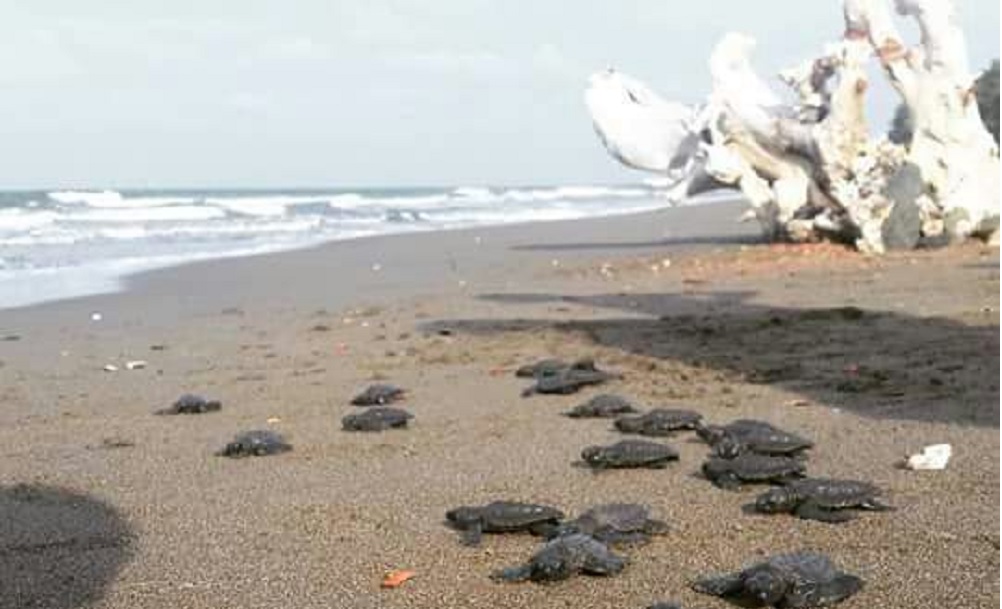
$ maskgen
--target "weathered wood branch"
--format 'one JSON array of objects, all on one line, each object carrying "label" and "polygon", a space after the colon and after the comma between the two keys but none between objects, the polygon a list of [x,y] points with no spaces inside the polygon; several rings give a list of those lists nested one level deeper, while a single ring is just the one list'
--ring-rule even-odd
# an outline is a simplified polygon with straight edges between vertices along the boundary
[{"label": "weathered wood branch", "polygon": [[[997,229],[999,212],[999,150],[980,121],[967,62],[965,41],[950,0],[895,0],[898,13],[917,22],[922,37],[919,45],[909,48],[897,31],[886,0],[844,0],[845,38],[826,46],[822,54],[781,73],[781,80],[793,89],[798,102],[785,104],[751,68],[752,37],[729,33],[718,44],[708,61],[714,87],[704,106],[688,106],[662,100],[641,83],[613,71],[594,76],[586,100],[597,132],[613,156],[628,166],[676,176],[675,194],[694,192],[702,183],[725,184],[742,190],[769,238],[800,240],[831,238],[853,242],[861,249],[879,253],[890,247],[913,247],[920,239],[945,235],[956,238]],[[866,64],[874,54],[914,120],[914,136],[905,146],[870,137],[864,110],[867,88]]]}]

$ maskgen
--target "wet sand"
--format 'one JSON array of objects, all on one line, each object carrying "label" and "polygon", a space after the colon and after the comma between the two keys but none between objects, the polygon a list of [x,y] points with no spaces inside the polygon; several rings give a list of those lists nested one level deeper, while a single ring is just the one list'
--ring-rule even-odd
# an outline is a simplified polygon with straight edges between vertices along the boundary
[{"label": "wet sand", "polygon": [[[831,246],[790,247],[755,244],[754,226],[733,223],[741,208],[725,204],[625,217],[368,239],[264,257],[197,264],[136,277],[127,292],[0,312],[0,523],[0,581],[7,581],[0,605],[150,607],[643,607],[657,600],[678,599],[687,607],[728,606],[688,590],[690,580],[780,551],[820,549],[868,583],[845,607],[982,607],[999,603],[999,265],[998,250],[974,246],[869,259]],[[841,526],[742,513],[758,489],[724,493],[697,476],[707,448],[688,433],[666,440],[681,451],[681,461],[664,470],[593,473],[572,465],[583,446],[620,439],[607,421],[566,419],[560,412],[604,390],[625,394],[648,406],[690,406],[715,423],[741,417],[762,417],[813,438],[810,474],[868,479],[884,487],[896,512],[867,515]],[[617,578],[578,578],[552,585],[501,585],[487,579],[492,570],[525,560],[538,545],[530,536],[487,536],[480,549],[463,548],[442,521],[446,508],[500,498],[548,502],[572,514],[600,501],[642,501],[674,527],[670,534],[629,552],[630,566]],[[574,396],[522,398],[514,367],[537,358],[587,356],[624,374],[624,379]],[[377,378],[408,387],[411,430],[349,435],[338,428],[352,395]],[[278,429],[296,446],[290,454],[232,461],[212,455],[236,432],[252,428]],[[943,472],[908,472],[894,466],[902,456],[937,441],[954,444],[955,457]],[[151,415],[188,390],[222,399],[222,412],[183,418]],[[384,571],[411,568],[418,575],[395,591],[378,588]],[[147,360],[142,370],[102,371],[130,360]]]}]

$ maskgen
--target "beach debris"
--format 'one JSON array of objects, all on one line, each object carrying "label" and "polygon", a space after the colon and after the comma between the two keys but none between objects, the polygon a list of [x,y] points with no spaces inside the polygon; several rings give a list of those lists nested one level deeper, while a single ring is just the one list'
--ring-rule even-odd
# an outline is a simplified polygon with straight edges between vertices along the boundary
[{"label": "beach debris", "polygon": [[669,462],[678,460],[679,454],[676,449],[668,445],[644,440],[625,440],[606,446],[589,446],[582,450],[581,457],[585,465],[595,469],[640,468],[661,469],[667,467]]},{"label": "beach debris", "polygon": [[369,432],[377,432],[392,429],[407,428],[409,420],[414,419],[413,415],[403,409],[384,407],[373,407],[361,413],[348,415],[342,418],[342,428],[346,431]]},{"label": "beach debris", "polygon": [[271,424],[276,424],[281,422],[283,420],[279,417],[274,416],[266,419],[266,423]]},{"label": "beach debris", "polygon": [[608,503],[594,506],[572,520],[559,524],[547,537],[554,538],[559,536],[578,533],[588,535],[604,543],[615,546],[624,545],[638,545],[647,543],[652,536],[663,535],[669,531],[669,527],[665,521],[650,518],[650,510],[644,505],[632,503]]},{"label": "beach debris", "polygon": [[125,368],[128,370],[137,370],[144,369],[148,366],[148,362],[144,360],[133,360],[125,362]]},{"label": "beach debris", "polygon": [[717,487],[727,490],[737,490],[745,483],[784,483],[803,477],[806,469],[804,462],[793,457],[765,455],[747,452],[732,458],[724,458],[717,456],[710,457],[702,466],[703,475]]},{"label": "beach debris", "polygon": [[746,451],[766,455],[799,455],[813,446],[813,442],[801,436],[781,429],[765,421],[750,419],[739,419],[725,425],[700,425],[696,427],[697,435],[712,446],[717,456],[731,458]]},{"label": "beach debris", "polygon": [[102,371],[109,372],[116,372],[120,369],[117,365],[111,364],[107,364],[102,367]]},{"label": "beach debris", "polygon": [[565,516],[560,510],[546,505],[508,501],[495,501],[482,506],[462,506],[446,511],[446,520],[454,528],[461,532],[461,540],[464,545],[473,546],[479,545],[483,533],[497,533],[530,532],[540,535],[545,534],[555,527]]},{"label": "beach debris", "polygon": [[94,322],[97,322],[103,320],[103,314],[99,312],[92,312],[90,315],[90,320]]},{"label": "beach debris", "polygon": [[13,342],[20,341],[22,337],[17,334],[8,334],[0,337],[0,341],[5,342]]},{"label": "beach debris", "polygon": [[612,418],[622,414],[638,412],[632,402],[624,397],[613,394],[599,394],[567,411],[564,415],[571,418]]},{"label": "beach debris", "polygon": [[383,588],[396,588],[400,586],[417,575],[415,571],[403,569],[386,572],[380,586]]},{"label": "beach debris", "polygon": [[164,351],[168,349],[167,345],[163,344],[153,344],[148,348],[152,351]]},{"label": "beach debris", "polygon": [[617,430],[623,433],[635,434],[649,436],[666,436],[680,430],[694,430],[700,423],[703,417],[695,411],[682,409],[668,409],[660,408],[651,410],[641,415],[620,417],[615,420],[614,425]]},{"label": "beach debris", "polygon": [[714,576],[698,580],[692,584],[693,590],[705,594],[726,598],[746,605],[791,608],[804,608],[828,606],[844,600],[862,589],[864,583],[859,577],[840,571],[827,555],[808,551],[777,555],[738,572]]},{"label": "beach debris", "polygon": [[211,400],[200,395],[187,393],[180,396],[170,407],[158,410],[153,414],[162,415],[201,414],[211,412],[215,412],[221,410],[221,402],[218,400]]},{"label": "beach debris", "polygon": [[[752,67],[756,39],[734,31],[724,34],[708,58],[712,89],[703,102],[689,105],[660,98],[649,86],[610,68],[591,75],[585,98],[594,129],[612,157],[631,168],[674,177],[666,195],[670,201],[680,202],[701,193],[719,189],[740,190],[768,240],[806,243],[825,240],[854,245],[860,251],[871,253],[914,248],[926,242],[960,240],[970,236],[986,239],[998,232],[1000,167],[997,143],[983,122],[975,96],[991,78],[977,80],[968,63],[964,31],[957,23],[954,0],[900,0],[896,2],[843,0],[843,31],[849,33],[822,47],[825,51],[778,73],[794,95],[785,100]],[[874,88],[870,62],[875,59],[900,99],[902,108],[910,123],[906,133],[873,134],[864,112]],[[890,13],[891,4],[923,33],[918,44],[909,48]]]},{"label": "beach debris", "polygon": [[767,514],[792,513],[803,519],[832,523],[846,522],[855,518],[851,510],[889,511],[893,508],[878,499],[881,489],[870,483],[860,481],[817,478],[806,478],[790,482],[784,486],[767,491],[757,498],[754,505],[756,511]]},{"label": "beach debris", "polygon": [[607,545],[587,535],[579,534],[570,534],[550,540],[524,564],[496,571],[490,577],[496,581],[513,582],[547,582],[565,580],[578,573],[596,576],[616,575],[623,570],[627,564],[626,559],[613,553]]},{"label": "beach debris", "polygon": [[350,403],[355,406],[376,406],[385,405],[403,400],[406,396],[406,391],[400,387],[390,384],[382,383],[370,384],[364,391],[353,397]]},{"label": "beach debris", "polygon": [[944,443],[926,446],[919,453],[909,456],[905,462],[905,468],[913,470],[941,470],[945,469],[952,455],[952,445]]},{"label": "beach debris", "polygon": [[288,443],[282,435],[270,430],[251,430],[237,434],[232,441],[225,446],[217,455],[233,458],[240,458],[252,456],[267,456],[281,454],[292,450],[292,445]]},{"label": "beach debris", "polygon": [[375,263],[371,265],[371,269],[373,272],[377,272],[381,271],[383,267],[380,263]]}]

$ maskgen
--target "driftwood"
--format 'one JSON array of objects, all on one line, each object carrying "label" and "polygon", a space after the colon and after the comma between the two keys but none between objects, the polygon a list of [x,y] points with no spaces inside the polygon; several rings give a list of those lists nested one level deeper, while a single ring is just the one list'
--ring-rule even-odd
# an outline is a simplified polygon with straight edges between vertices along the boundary
[{"label": "driftwood", "polygon": [[[965,38],[956,22],[952,0],[895,0],[897,13],[918,23],[922,41],[909,49],[899,34],[885,0],[844,0],[844,38],[827,45],[819,55],[780,73],[780,79],[793,90],[793,103],[780,98],[754,71],[750,57],[756,41],[742,34],[726,34],[708,59],[714,88],[703,104],[687,105],[663,100],[640,82],[613,70],[593,75],[585,97],[596,131],[611,154],[627,166],[668,176],[670,198],[681,199],[710,188],[729,187],[742,191],[768,238],[802,242],[829,239],[855,244],[860,250],[877,253],[890,249],[915,247],[920,241],[941,242],[998,232],[1000,156],[997,145],[982,123],[974,93],[975,76],[968,68]],[[897,143],[871,136],[863,108],[868,88],[867,63],[876,58],[907,109],[913,131],[910,141]]]}]

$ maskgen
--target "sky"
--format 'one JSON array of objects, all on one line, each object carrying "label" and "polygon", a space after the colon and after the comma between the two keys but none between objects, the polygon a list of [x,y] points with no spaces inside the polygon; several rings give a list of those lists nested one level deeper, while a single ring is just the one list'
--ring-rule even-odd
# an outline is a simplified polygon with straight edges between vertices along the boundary
[{"label": "sky", "polygon": [[[612,162],[594,135],[581,98],[589,73],[611,66],[643,80],[668,99],[700,103],[711,87],[705,60],[716,41],[727,31],[742,31],[759,39],[754,63],[764,78],[815,53],[842,33],[839,0],[704,0],[696,3],[667,0],[422,0],[171,0],[0,0],[0,188],[138,188],[580,184],[636,181],[643,177]],[[999,54],[999,0],[958,0],[973,67],[979,69]],[[884,122],[894,103],[892,94],[876,86],[873,119]],[[901,28],[913,40],[912,23]]]}]

